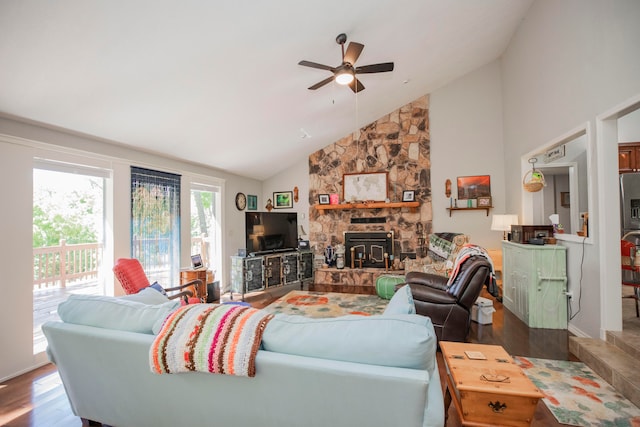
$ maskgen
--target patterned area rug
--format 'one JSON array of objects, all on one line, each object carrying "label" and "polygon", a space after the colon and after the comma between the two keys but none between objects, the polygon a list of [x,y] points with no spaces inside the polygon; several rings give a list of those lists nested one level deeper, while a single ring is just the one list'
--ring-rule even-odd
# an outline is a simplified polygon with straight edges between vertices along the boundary
[{"label": "patterned area rug", "polygon": [[545,395],[544,402],[559,422],[565,424],[579,426],[635,427],[640,426],[640,410],[629,401],[583,363],[575,362],[518,357],[514,357],[514,361],[523,369],[525,373],[532,381]]},{"label": "patterned area rug", "polygon": [[294,290],[283,296],[263,309],[269,312],[301,315],[313,318],[322,318],[337,317],[351,314],[368,316],[378,314],[382,314],[388,303],[388,301],[373,295],[350,294],[344,293],[329,293],[302,291]]}]

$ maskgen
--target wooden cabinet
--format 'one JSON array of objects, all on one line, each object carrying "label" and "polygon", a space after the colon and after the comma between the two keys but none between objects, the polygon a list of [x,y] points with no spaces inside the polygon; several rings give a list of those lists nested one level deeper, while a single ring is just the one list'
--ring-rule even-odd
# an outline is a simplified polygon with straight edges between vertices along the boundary
[{"label": "wooden cabinet", "polygon": [[207,283],[213,283],[214,279],[214,274],[211,270],[201,269],[196,270],[187,268],[180,270],[180,284],[184,284],[194,280],[198,279],[202,280],[202,284],[196,292],[195,285],[189,288],[195,288],[191,289],[193,293],[201,296],[205,302],[207,298]]},{"label": "wooden cabinet", "polygon": [[503,241],[503,305],[529,326],[533,328],[562,329],[567,329],[567,301],[566,248],[558,245],[539,245],[521,244]]},{"label": "wooden cabinet", "polygon": [[622,143],[618,145],[619,173],[640,172],[640,142],[636,142],[632,143]]}]

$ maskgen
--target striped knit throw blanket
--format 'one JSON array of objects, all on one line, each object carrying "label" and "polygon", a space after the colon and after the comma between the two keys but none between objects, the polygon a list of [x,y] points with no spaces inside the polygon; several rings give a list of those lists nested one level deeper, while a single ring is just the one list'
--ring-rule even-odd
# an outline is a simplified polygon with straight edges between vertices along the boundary
[{"label": "striped knit throw blanket", "polygon": [[158,374],[197,371],[251,377],[255,376],[255,358],[261,342],[263,330],[274,315],[257,309],[231,304],[193,304],[180,307],[166,318],[163,326],[150,348],[150,363],[151,371]]}]

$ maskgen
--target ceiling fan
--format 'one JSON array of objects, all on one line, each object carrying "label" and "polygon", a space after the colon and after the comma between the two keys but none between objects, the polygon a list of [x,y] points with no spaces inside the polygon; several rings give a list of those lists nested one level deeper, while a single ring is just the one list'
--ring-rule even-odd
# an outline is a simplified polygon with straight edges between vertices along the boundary
[{"label": "ceiling fan", "polygon": [[365,45],[354,42],[350,42],[345,53],[344,45],[347,40],[346,34],[342,33],[336,37],[336,42],[341,46],[342,52],[342,63],[337,67],[333,67],[304,60],[300,61],[298,64],[304,66],[331,71],[333,75],[309,87],[308,90],[315,90],[335,80],[339,84],[348,85],[355,94],[365,89],[364,85],[357,79],[356,74],[362,74],[388,72],[393,71],[394,67],[394,62],[388,62],[356,67],[355,64]]}]

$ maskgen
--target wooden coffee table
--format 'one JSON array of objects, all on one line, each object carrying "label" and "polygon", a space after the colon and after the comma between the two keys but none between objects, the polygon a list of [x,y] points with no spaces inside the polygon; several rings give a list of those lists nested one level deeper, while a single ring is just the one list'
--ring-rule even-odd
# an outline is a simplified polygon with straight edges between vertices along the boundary
[{"label": "wooden coffee table", "polygon": [[501,346],[440,341],[440,346],[447,371],[445,401],[445,412],[452,401],[463,426],[530,426],[539,399],[544,396],[534,385]]}]

